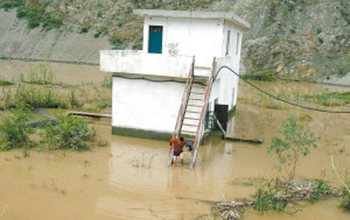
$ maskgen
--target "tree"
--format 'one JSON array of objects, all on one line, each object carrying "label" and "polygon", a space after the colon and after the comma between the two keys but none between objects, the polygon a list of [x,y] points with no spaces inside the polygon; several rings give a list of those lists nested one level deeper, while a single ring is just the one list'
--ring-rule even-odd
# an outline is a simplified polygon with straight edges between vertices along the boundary
[{"label": "tree", "polygon": [[296,117],[293,115],[289,115],[286,121],[283,123],[281,131],[282,138],[274,137],[272,143],[269,147],[267,151],[270,155],[277,155],[278,159],[278,169],[283,170],[288,177],[288,181],[294,179],[295,174],[297,166],[299,162],[302,157],[306,157],[310,152],[310,150],[317,148],[316,141],[313,134],[310,129],[299,124],[298,123]]}]

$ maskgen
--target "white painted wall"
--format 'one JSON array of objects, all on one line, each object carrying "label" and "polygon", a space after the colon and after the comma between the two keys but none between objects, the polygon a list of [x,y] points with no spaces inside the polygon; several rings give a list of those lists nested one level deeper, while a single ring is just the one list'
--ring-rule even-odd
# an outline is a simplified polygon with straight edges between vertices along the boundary
[{"label": "white painted wall", "polygon": [[243,34],[243,30],[240,29],[236,26],[229,22],[225,22],[224,27],[224,35],[222,45],[222,50],[223,52],[222,57],[226,57],[226,53],[227,35],[229,30],[230,32],[230,44],[229,42],[230,47],[228,56],[230,56],[233,62],[232,65],[235,66],[239,66],[239,64],[241,56],[241,50]]},{"label": "white painted wall", "polygon": [[193,57],[185,56],[170,56],[159,54],[148,54],[141,51],[113,50],[101,50],[100,55],[100,67],[101,71],[110,72],[115,72],[135,74],[144,75],[163,76],[168,77],[183,78],[187,78],[188,76],[193,59]]},{"label": "white painted wall", "polygon": [[196,63],[207,63],[208,59],[211,63],[211,57],[220,57],[222,53],[223,30],[224,26],[223,20],[207,19],[206,20],[200,19],[169,18],[163,17],[153,17],[145,16],[144,26],[143,47],[146,54],[148,52],[149,30],[149,26],[163,26],[163,54],[167,55],[171,54],[175,46],[175,54],[190,56],[196,55]]},{"label": "white painted wall", "polygon": [[[228,70],[226,69],[222,69],[218,74],[217,78],[212,87],[212,90],[210,98],[211,105],[214,105],[214,102],[217,98],[217,103],[220,104],[228,105],[230,111],[236,104],[237,100],[237,96],[238,84],[239,78]],[[221,66],[228,66],[234,70],[235,72],[239,73],[239,67],[238,65],[234,65],[235,63],[230,56],[228,56],[224,58],[220,58],[216,59],[217,63],[217,67],[215,71],[215,74]],[[211,106],[212,110],[213,106]]]},{"label": "white painted wall", "polygon": [[112,126],[116,126],[125,128],[142,129],[150,131],[167,132],[172,133],[175,127],[177,117],[182,98],[183,92],[185,87],[185,83],[169,82],[155,82],[144,80],[130,79],[126,79],[118,77],[113,77],[113,82],[112,95],[113,99],[112,106]]}]

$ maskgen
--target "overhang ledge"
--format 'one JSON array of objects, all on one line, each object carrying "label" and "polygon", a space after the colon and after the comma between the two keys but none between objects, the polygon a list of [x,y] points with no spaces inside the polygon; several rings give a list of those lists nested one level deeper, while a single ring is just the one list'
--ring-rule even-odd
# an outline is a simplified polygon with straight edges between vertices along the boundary
[{"label": "overhang ledge", "polygon": [[227,21],[231,22],[243,28],[244,29],[249,29],[251,25],[247,21],[231,12],[219,11],[194,11],[174,10],[170,10],[148,9],[134,9],[133,12],[134,14],[144,16],[166,17],[183,18],[187,18],[208,19],[223,19]]}]

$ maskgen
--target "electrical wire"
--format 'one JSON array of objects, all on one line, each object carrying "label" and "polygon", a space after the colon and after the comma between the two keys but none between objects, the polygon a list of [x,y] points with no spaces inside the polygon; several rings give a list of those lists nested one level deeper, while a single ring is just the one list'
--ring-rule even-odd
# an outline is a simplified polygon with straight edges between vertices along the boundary
[{"label": "electrical wire", "polygon": [[214,79],[215,82],[216,78],[222,69],[227,69],[239,78],[244,81],[248,84],[253,87],[257,90],[270,97],[284,103],[297,107],[305,109],[312,111],[327,113],[340,114],[350,114],[350,111],[346,111],[340,110],[341,111],[323,109],[306,106],[280,98],[260,88],[254,84],[247,80],[242,78],[242,77],[231,68],[227,66],[221,66],[217,71],[215,76]]}]

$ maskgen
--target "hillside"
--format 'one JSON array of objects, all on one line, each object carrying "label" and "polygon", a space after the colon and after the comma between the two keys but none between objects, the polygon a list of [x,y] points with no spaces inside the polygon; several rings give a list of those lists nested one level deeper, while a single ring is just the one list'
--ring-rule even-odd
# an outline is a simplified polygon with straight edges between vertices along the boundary
[{"label": "hillside", "polygon": [[161,1],[141,0],[31,0],[0,0],[0,55],[4,57],[58,60],[74,62],[99,63],[99,49],[114,48],[122,48],[139,49],[141,45],[142,19],[132,14],[132,8],[154,8],[192,10],[217,10],[232,11],[244,18],[251,23],[252,27],[245,35],[243,49],[243,61],[242,70],[247,72],[268,71],[289,77],[314,79],[323,79],[346,76],[350,71],[350,0],[223,0],[219,1],[207,0],[165,0]]}]

